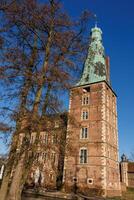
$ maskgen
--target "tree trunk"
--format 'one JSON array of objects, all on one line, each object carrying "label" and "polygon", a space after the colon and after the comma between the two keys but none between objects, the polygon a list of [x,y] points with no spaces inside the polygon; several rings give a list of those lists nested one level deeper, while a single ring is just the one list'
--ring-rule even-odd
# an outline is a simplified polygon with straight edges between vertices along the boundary
[{"label": "tree trunk", "polygon": [[6,168],[4,175],[1,188],[0,191],[0,200],[6,200],[6,196],[8,191],[8,187],[10,176],[10,175],[7,170]]},{"label": "tree trunk", "polygon": [[[11,161],[15,159],[15,156],[17,145],[16,141],[18,141],[19,134],[18,133],[17,138],[13,137],[13,139],[10,154],[8,161],[6,165],[6,168],[2,182],[2,185],[0,191],[0,200],[7,200],[6,197],[8,193],[8,189],[11,173],[12,168],[15,167],[17,169],[15,166],[16,165],[15,162],[13,162]],[[21,97],[20,109],[19,113],[20,113],[19,117],[20,117],[17,122],[16,129],[16,133],[20,131],[22,127],[23,118],[25,115],[25,111],[26,111],[25,107],[26,107],[27,96],[29,91],[31,87],[31,83],[29,78],[26,78],[24,85],[21,92],[20,99]],[[32,67],[34,66],[34,62],[36,58],[36,40],[37,40],[35,36],[34,46],[33,50],[31,54],[31,58],[28,65],[28,70],[26,72],[26,77],[28,77],[32,76]]]},{"label": "tree trunk", "polygon": [[41,100],[42,92],[45,82],[46,74],[48,69],[49,59],[51,48],[52,39],[53,31],[53,25],[52,25],[49,35],[47,43],[45,52],[46,56],[44,60],[43,66],[42,67],[42,71],[40,79],[40,83],[38,85],[37,92],[36,90],[35,100],[33,106],[33,120],[34,118],[38,112],[39,105]]},{"label": "tree trunk", "polygon": [[22,180],[23,178],[23,174],[25,163],[25,153],[23,153],[19,161],[18,162],[17,167],[16,165],[16,170],[15,170],[11,185],[7,196],[6,200],[21,200],[21,195],[23,187],[21,187]]},{"label": "tree trunk", "polygon": [[3,178],[1,187],[0,192],[0,200],[6,200],[6,196],[8,191],[9,181],[10,181],[11,173],[14,161],[15,154],[16,150],[15,152],[16,146],[16,139],[17,139],[15,135],[13,137],[11,149],[8,160],[6,164],[6,166]]},{"label": "tree trunk", "polygon": [[[25,168],[25,155],[23,154],[18,162],[18,163],[15,169],[15,173],[14,173],[13,177],[8,194],[6,199],[2,199],[5,200],[21,200],[21,195],[25,181],[24,182],[23,178],[26,179],[27,177],[24,173],[28,174],[28,169],[26,173]],[[49,59],[52,36],[52,31],[50,31],[50,35],[48,39],[48,42],[46,48],[46,56],[43,67],[42,66],[42,71],[41,82],[36,92],[35,99],[33,107],[33,114],[32,118],[33,120],[36,119],[40,102],[45,79],[45,74],[47,70],[48,62]],[[25,134],[27,134],[26,132]]]}]

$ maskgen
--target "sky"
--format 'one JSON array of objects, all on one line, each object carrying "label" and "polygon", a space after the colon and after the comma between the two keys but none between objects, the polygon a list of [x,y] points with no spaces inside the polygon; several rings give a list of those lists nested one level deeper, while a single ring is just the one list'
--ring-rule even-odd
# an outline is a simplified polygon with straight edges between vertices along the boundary
[{"label": "sky", "polygon": [[[86,9],[93,13],[97,15],[98,19],[98,26],[102,29],[103,33],[103,42],[105,49],[106,55],[110,56],[111,77],[112,87],[116,93],[118,97],[118,118],[119,140],[119,148],[120,154],[125,153],[129,158],[134,149],[134,105],[133,107],[134,101],[134,0],[74,0],[62,0],[65,8],[70,14],[73,17],[78,17],[82,11]],[[89,35],[90,34],[90,30],[94,25],[94,20],[90,20],[88,26]],[[1,145],[0,154],[3,147]],[[69,101],[66,101],[67,106]]]},{"label": "sky", "polygon": [[[134,152],[134,1],[132,0],[71,0],[64,0],[64,6],[67,11],[74,17],[78,17],[83,10],[87,9],[91,12],[97,15],[98,19],[98,26],[102,29],[103,33],[103,42],[105,49],[106,55],[110,56],[111,80],[112,86],[118,97],[117,102],[118,100],[118,119],[119,141],[119,149],[120,155],[124,152],[130,159],[131,155],[131,152]],[[94,26],[94,22],[92,19],[89,23],[88,28],[90,34],[90,29]]]}]

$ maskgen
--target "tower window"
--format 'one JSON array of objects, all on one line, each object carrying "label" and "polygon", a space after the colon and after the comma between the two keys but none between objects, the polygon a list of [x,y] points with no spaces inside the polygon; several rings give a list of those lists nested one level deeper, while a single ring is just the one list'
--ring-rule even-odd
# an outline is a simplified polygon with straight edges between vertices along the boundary
[{"label": "tower window", "polygon": [[82,105],[89,105],[89,96],[84,95],[82,98]]},{"label": "tower window", "polygon": [[88,111],[89,110],[83,110],[82,113],[82,118],[83,120],[87,120],[89,116]]},{"label": "tower window", "polygon": [[87,162],[87,149],[83,148],[81,149],[80,150],[80,164],[86,164]]},{"label": "tower window", "polygon": [[82,139],[86,139],[88,136],[88,128],[87,127],[83,127],[81,130],[80,138]]}]

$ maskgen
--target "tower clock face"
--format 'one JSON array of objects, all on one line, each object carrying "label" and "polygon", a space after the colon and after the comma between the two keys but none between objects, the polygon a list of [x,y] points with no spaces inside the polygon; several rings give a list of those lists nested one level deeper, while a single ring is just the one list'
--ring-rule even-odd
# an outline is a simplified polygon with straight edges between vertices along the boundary
[{"label": "tower clock face", "polygon": [[95,71],[94,72],[96,75],[101,76],[105,76],[106,75],[105,66],[104,64],[100,62],[96,62],[94,66]]}]

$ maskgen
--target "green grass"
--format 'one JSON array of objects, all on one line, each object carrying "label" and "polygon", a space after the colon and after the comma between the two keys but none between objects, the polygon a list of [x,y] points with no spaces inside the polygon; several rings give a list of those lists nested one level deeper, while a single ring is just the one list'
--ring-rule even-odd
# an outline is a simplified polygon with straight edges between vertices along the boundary
[{"label": "green grass", "polygon": [[134,200],[134,188],[128,188],[126,192],[123,193],[122,197],[108,198],[105,200]]}]

